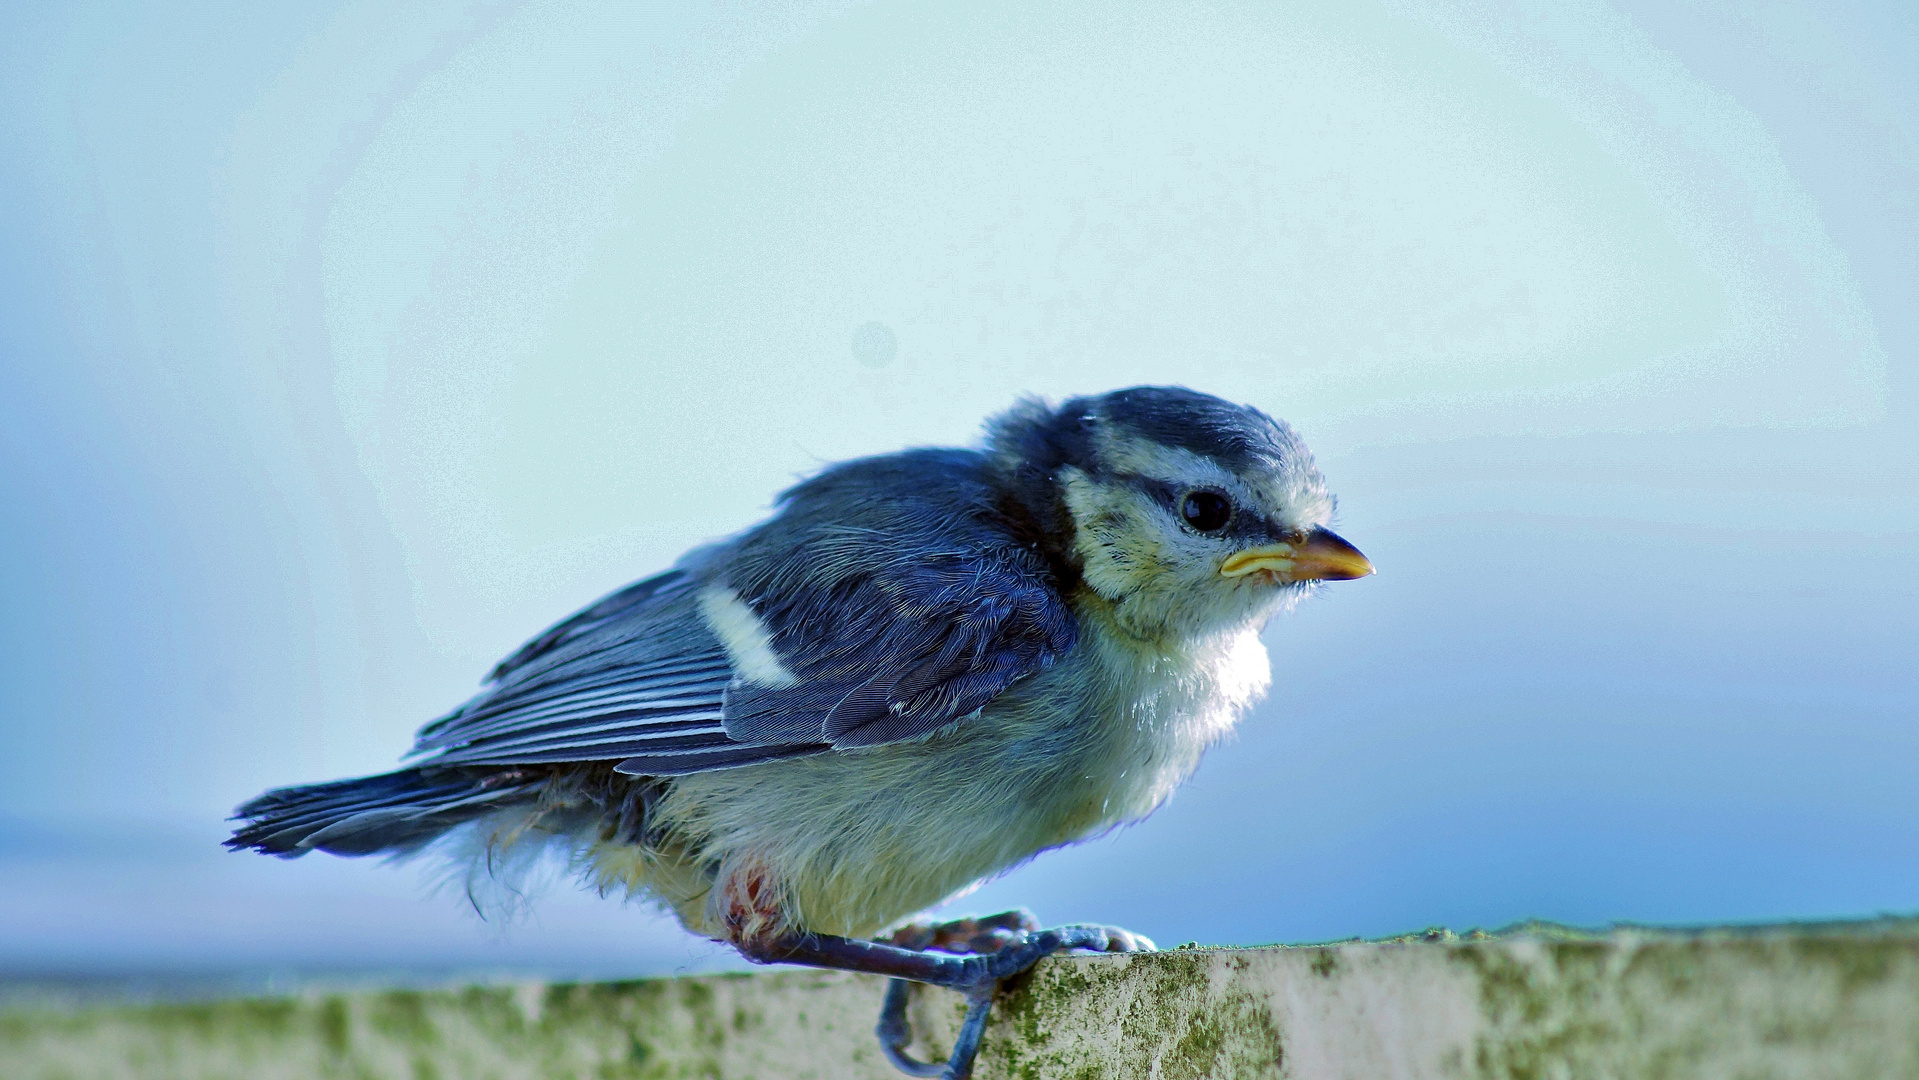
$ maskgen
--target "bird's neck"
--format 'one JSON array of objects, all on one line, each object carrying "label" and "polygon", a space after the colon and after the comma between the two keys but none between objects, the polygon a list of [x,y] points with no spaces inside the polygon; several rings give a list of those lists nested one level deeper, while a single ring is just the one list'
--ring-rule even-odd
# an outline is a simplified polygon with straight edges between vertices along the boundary
[{"label": "bird's neck", "polygon": [[1082,582],[1070,596],[1070,602],[1083,624],[1093,624],[1106,633],[1122,639],[1136,647],[1160,653],[1189,654],[1208,650],[1218,641],[1237,638],[1256,631],[1264,618],[1248,618],[1224,624],[1196,627],[1174,617],[1176,613],[1160,605],[1131,602],[1138,594],[1128,594],[1115,598],[1105,597]]},{"label": "bird's neck", "polygon": [[995,509],[1007,531],[1023,546],[1039,554],[1052,573],[1055,587],[1061,596],[1070,598],[1083,587],[1082,565],[1074,549],[1075,529],[1073,519],[1060,496],[1057,485],[1049,474],[1012,468],[995,467],[993,480],[1000,494]]}]

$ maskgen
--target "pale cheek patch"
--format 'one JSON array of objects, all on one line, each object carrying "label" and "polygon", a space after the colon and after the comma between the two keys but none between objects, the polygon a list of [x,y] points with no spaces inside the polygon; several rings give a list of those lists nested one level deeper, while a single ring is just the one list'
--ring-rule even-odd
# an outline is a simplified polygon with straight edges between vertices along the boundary
[{"label": "pale cheek patch", "polygon": [[1165,570],[1157,537],[1149,527],[1154,511],[1126,489],[1093,481],[1074,468],[1063,469],[1063,495],[1077,526],[1075,549],[1081,558],[1084,581],[1106,599],[1119,599],[1153,583]]},{"label": "pale cheek patch", "polygon": [[715,584],[701,591],[697,599],[699,610],[705,623],[724,646],[736,676],[746,683],[767,688],[790,687],[798,681],[779,659],[766,626],[752,609],[731,590]]}]

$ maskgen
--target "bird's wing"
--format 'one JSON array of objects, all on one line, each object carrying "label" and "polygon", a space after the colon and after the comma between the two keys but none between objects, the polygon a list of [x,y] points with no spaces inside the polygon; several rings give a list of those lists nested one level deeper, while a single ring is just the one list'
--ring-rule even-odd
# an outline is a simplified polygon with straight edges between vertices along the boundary
[{"label": "bird's wing", "polygon": [[1073,646],[1076,629],[1072,616],[1053,588],[1031,567],[996,552],[906,549],[907,557],[886,559],[883,545],[864,545],[873,559],[827,584],[757,596],[751,604],[769,630],[774,653],[794,678],[789,686],[736,681],[725,692],[725,729],[734,739],[751,742],[823,742],[839,749],[870,746],[922,737],[981,708],[1016,680],[1044,669]]},{"label": "bird's wing", "polygon": [[[923,737],[978,710],[1015,681],[1044,669],[1073,646],[1077,625],[1039,557],[989,520],[986,499],[961,459],[913,460],[896,484],[882,468],[901,468],[896,459],[834,469],[789,494],[785,513],[726,549],[723,573],[681,568],[628,587],[554,627],[494,669],[493,686],[421,732],[414,753],[434,755],[422,764],[497,764],[614,760],[622,773],[675,775]],[[771,655],[737,667],[742,641],[724,642],[706,617],[717,599],[729,609],[750,611],[752,645]],[[857,513],[835,496],[835,483],[859,493]]]},{"label": "bird's wing", "polygon": [[723,693],[733,674],[725,649],[699,617],[692,574],[677,569],[624,588],[548,630],[493,669],[490,687],[419,733],[412,754],[431,755],[422,765],[524,764],[622,759],[642,752],[674,760],[678,772],[750,763],[800,752],[802,748],[745,744],[727,737],[723,724]]}]

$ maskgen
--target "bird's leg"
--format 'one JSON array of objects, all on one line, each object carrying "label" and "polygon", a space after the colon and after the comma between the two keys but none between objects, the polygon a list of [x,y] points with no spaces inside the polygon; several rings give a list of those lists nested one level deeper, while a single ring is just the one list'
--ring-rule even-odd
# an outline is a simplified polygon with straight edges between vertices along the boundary
[{"label": "bird's leg", "polygon": [[[942,923],[912,923],[883,938],[882,942],[911,949],[980,954],[993,953],[1042,929],[1034,914],[1022,908],[982,917],[969,917]],[[911,984],[901,977],[890,980],[876,1032],[887,1056],[897,1068],[912,1075],[929,1077],[941,1074],[941,1066],[917,1061],[904,1051],[911,1040],[911,1027],[906,1015]],[[953,1058],[971,1058],[977,1049],[990,1006],[990,994],[985,1001],[971,1002]],[[1116,927],[1101,927],[1107,934],[1106,952],[1152,951],[1154,946],[1150,939]]]},{"label": "bird's leg", "polygon": [[[1091,925],[1072,925],[1043,930],[1011,930],[1010,925],[990,925],[985,933],[1004,929],[1010,936],[990,952],[967,956],[942,955],[883,942],[864,941],[821,935],[792,934],[768,940],[740,942],[741,951],[749,960],[760,963],[790,963],[883,975],[891,978],[876,1033],[889,1060],[910,1075],[962,1080],[969,1077],[999,981],[1027,970],[1044,957],[1058,951],[1077,948],[1103,952],[1150,950],[1151,942],[1123,930]],[[966,997],[969,1007],[951,1055],[944,1066],[919,1062],[904,1052],[912,1036],[905,1015],[908,980],[955,989]],[[980,934],[980,925],[1008,918],[1023,927],[1022,912],[975,921],[974,936]]]},{"label": "bird's leg", "polygon": [[[1024,909],[1016,909],[989,916],[963,918],[941,923],[909,923],[880,941],[912,950],[936,950],[958,954],[985,954],[997,951],[1042,928],[1035,915]],[[910,1000],[911,981],[895,977],[889,981],[876,1031],[884,1053],[895,1067],[913,1076],[933,1077],[945,1070],[941,1064],[920,1062],[905,1051],[913,1036],[906,1011]],[[969,1060],[977,1051],[977,1033],[982,1031],[990,1003],[969,1003],[967,1021],[962,1026],[962,1034],[976,1034],[972,1040],[962,1039],[953,1056]]]}]

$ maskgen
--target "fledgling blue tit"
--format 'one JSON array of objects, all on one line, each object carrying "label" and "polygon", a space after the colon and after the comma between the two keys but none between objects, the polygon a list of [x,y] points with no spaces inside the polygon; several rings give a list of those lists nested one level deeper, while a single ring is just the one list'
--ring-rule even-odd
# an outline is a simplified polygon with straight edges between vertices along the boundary
[{"label": "fledgling blue tit", "polygon": [[919,1076],[943,1072],[906,1056],[905,979],[959,988],[972,1004],[944,1076],[967,1076],[997,981],[1064,947],[1126,951],[1151,944],[1122,930],[1084,925],[1041,930],[1021,913],[878,933],[1036,854],[1148,816],[1269,685],[1262,625],[1325,581],[1371,574],[1369,561],[1327,528],[1335,504],[1308,450],[1289,427],[1257,410],[1179,387],[1140,387],[1048,405],[1029,398],[990,421],[980,449],[916,449],[834,465],[783,493],[771,519],[606,597],[537,637],[493,669],[484,691],[419,732],[413,766],[380,776],[272,791],[240,807],[231,847],[283,856],[463,852],[477,875],[521,852],[558,851],[594,886],[662,903],[691,931],[735,945],[748,959],[854,969],[893,976],[879,1032],[890,1059]]}]

